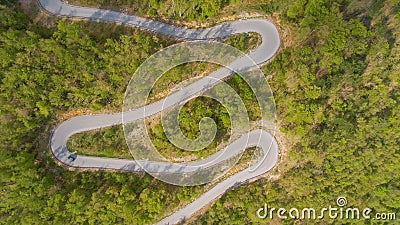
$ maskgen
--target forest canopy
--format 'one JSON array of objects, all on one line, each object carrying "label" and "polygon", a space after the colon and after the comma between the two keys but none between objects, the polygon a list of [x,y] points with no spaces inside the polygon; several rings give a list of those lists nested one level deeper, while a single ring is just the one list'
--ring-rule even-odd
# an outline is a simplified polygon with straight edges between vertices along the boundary
[{"label": "forest canopy", "polygon": [[[220,15],[243,11],[256,12],[271,18],[278,26],[282,35],[282,44],[279,54],[268,64],[262,67],[269,80],[276,100],[279,130],[277,138],[280,144],[281,162],[270,174],[278,178],[272,180],[265,178],[229,191],[193,223],[198,224],[224,223],[229,224],[249,224],[266,222],[256,217],[256,210],[265,203],[278,207],[319,207],[323,205],[333,205],[338,196],[346,196],[352,206],[372,208],[374,212],[396,212],[400,217],[400,93],[399,89],[400,41],[400,4],[398,0],[376,1],[343,0],[333,1],[311,0],[283,1],[266,0],[262,1],[217,1],[215,6],[207,1],[201,1],[203,13],[187,11],[181,20],[218,21]],[[36,23],[22,11],[17,1],[1,0],[0,5],[0,160],[0,224],[73,224],[144,224],[153,223],[199,196],[207,186],[177,187],[160,182],[145,174],[118,173],[107,171],[87,171],[71,170],[57,164],[51,155],[48,143],[51,130],[69,115],[76,115],[83,111],[88,112],[111,111],[122,106],[123,94],[131,75],[146,58],[158,50],[173,43],[170,39],[135,29],[115,33],[105,27],[110,25],[54,19],[56,27],[45,27]],[[157,12],[143,11],[144,16],[160,16],[177,20],[176,10],[165,12],[157,7]],[[295,221],[301,224],[333,224],[338,222],[327,219],[323,221]],[[350,224],[382,224],[386,221],[339,221]],[[161,7],[164,1],[150,1],[155,4]],[[121,137],[117,130],[109,136]],[[206,14],[206,6],[211,8]]]}]

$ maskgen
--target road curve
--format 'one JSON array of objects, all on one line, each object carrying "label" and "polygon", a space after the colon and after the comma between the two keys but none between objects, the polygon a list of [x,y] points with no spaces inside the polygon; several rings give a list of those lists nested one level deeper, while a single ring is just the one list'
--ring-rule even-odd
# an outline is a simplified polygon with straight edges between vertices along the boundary
[{"label": "road curve", "polygon": [[[92,8],[69,5],[59,0],[38,0],[41,7],[46,11],[57,16],[62,16],[80,18],[86,18],[92,20],[119,23],[128,26],[135,27],[170,36],[174,38],[188,40],[218,40],[234,34],[253,32],[260,34],[262,38],[262,43],[247,55],[259,65],[265,63],[273,57],[280,45],[280,39],[276,27],[270,22],[264,19],[253,19],[228,22],[209,28],[198,30],[189,29],[139,17],[132,15],[128,15],[112,11]],[[144,171],[135,160],[85,156],[78,155],[74,161],[68,158],[71,154],[67,149],[66,144],[69,137],[77,133],[115,125],[122,124],[122,113],[109,114],[87,115],[75,117],[64,122],[55,129],[51,136],[50,144],[52,152],[56,159],[65,164],[72,167],[85,168],[112,169],[136,172]],[[240,142],[246,140],[248,147],[258,146],[264,151],[264,159],[255,167],[251,167],[233,175],[220,183],[185,207],[159,222],[159,224],[175,224],[189,217],[203,207],[235,186],[254,178],[270,170],[276,163],[278,159],[278,147],[273,135],[263,130],[253,130],[236,140],[226,147],[230,149],[231,154],[234,155],[242,150],[234,147]],[[155,172],[168,173],[174,173],[170,171],[160,162],[143,162],[139,163],[148,163]],[[144,107],[153,107],[153,111],[157,112],[157,102]],[[218,154],[218,152],[203,161],[210,160]],[[184,89],[177,93],[185,93]],[[133,119],[144,119],[139,117]],[[181,100],[185,98],[175,98]],[[245,66],[238,63],[239,66]]]}]

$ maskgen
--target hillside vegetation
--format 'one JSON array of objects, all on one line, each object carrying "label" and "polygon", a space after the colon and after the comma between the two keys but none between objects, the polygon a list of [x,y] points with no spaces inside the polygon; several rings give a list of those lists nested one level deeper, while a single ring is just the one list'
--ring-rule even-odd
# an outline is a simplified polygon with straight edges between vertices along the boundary
[{"label": "hillside vegetation", "polygon": [[[396,212],[400,218],[400,83],[400,0],[375,1],[341,0],[336,1],[308,0],[286,1],[258,1],[248,1],[245,8],[274,18],[284,33],[280,52],[272,62],[262,68],[266,75],[271,75],[270,84],[275,96],[280,134],[277,138],[281,145],[281,162],[272,173],[278,178],[273,181],[265,178],[230,191],[220,199],[205,213],[192,222],[196,224],[251,224],[270,222],[256,217],[256,211],[266,203],[273,207],[310,207],[319,208],[333,205],[340,195],[348,198],[348,206],[373,208],[373,212]],[[82,109],[89,109],[95,112],[106,109],[113,110],[121,107],[125,88],[131,75],[142,62],[154,52],[174,42],[166,38],[133,29],[118,36],[108,31],[94,33],[90,23],[56,21],[57,27],[45,28],[36,24],[22,12],[16,1],[0,0],[0,160],[0,224],[144,224],[153,223],[199,196],[207,186],[177,187],[160,182],[145,174],[118,173],[107,171],[73,171],[56,164],[48,146],[50,133],[62,115]],[[313,220],[281,221],[275,219],[270,223],[309,224],[384,224],[385,221],[367,220],[335,221],[326,217],[323,221]],[[208,16],[195,13],[192,19],[218,21],[219,12],[230,11],[243,2],[227,2],[213,8]],[[175,15],[156,11],[168,18],[177,19]],[[189,13],[186,20],[192,21]]]}]

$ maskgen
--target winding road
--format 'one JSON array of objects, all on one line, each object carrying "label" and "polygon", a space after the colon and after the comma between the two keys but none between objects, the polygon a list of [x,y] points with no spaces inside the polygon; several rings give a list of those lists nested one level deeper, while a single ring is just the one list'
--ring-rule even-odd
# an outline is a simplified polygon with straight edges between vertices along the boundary
[{"label": "winding road", "polygon": [[[189,40],[218,40],[235,34],[255,32],[261,35],[262,43],[255,49],[251,51],[248,55],[258,66],[267,62],[274,56],[280,45],[279,34],[275,26],[266,19],[253,19],[228,22],[209,28],[197,30],[188,29],[148,19],[107,10],[84,7],[74,6],[58,0],[38,0],[41,7],[46,11],[54,15],[75,18],[84,18],[92,20],[117,23],[146,30],[165,35],[178,39]],[[90,115],[85,115],[72,118],[59,125],[52,133],[50,142],[51,150],[56,159],[70,167],[85,168],[110,169],[136,172],[144,172],[140,165],[147,164],[146,168],[159,173],[173,173],[177,171],[170,171],[168,165],[161,162],[139,161],[134,160],[98,157],[77,155],[74,161],[70,159],[71,154],[67,149],[66,144],[69,137],[77,133],[121,124],[127,119],[134,121],[159,113],[162,109],[161,101],[145,106],[147,115],[143,115],[141,109],[130,112],[122,117],[122,113]],[[180,210],[162,220],[158,224],[176,224],[186,219],[233,187],[257,177],[272,169],[278,160],[278,146],[273,136],[265,130],[257,129],[249,132],[231,143],[227,147],[229,154],[222,157],[217,153],[205,159],[188,163],[193,165],[210,162],[217,163],[235,155],[242,151],[243,142],[248,147],[258,146],[263,150],[264,156],[259,163],[237,173],[217,184],[210,190]],[[171,106],[183,100],[190,98],[193,93],[200,92],[207,80],[207,77],[186,87],[169,98]],[[238,59],[230,65],[234,70],[246,70],[245,60]],[[233,74],[221,69],[207,76],[216,77],[221,80]]]}]

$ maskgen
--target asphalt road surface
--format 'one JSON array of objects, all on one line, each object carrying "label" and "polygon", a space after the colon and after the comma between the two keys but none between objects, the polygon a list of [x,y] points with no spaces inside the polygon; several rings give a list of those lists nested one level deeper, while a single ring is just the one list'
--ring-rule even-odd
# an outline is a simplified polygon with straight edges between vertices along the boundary
[{"label": "asphalt road surface", "polygon": [[[280,45],[280,39],[276,27],[266,19],[253,19],[228,22],[209,28],[196,30],[171,25],[156,21],[112,11],[85,7],[73,6],[59,0],[38,0],[42,8],[49,13],[59,16],[74,18],[83,18],[98,21],[118,23],[127,26],[136,27],[182,40],[218,40],[235,34],[255,32],[261,35],[262,43],[255,49],[247,55],[258,65],[265,63],[273,57]],[[207,162],[217,163],[234,156],[239,152],[243,150],[241,146],[251,147],[256,146],[261,148],[264,153],[263,159],[257,164],[235,174],[224,180],[182,209],[176,212],[159,222],[159,224],[176,224],[188,218],[205,206],[232,188],[261,175],[273,168],[278,159],[278,146],[273,136],[266,131],[257,129],[249,132],[230,144],[225,148],[229,154],[222,158],[218,152],[205,159],[201,160],[201,164],[207,164]],[[62,123],[53,131],[50,144],[53,155],[61,162],[72,167],[122,170],[136,172],[144,172],[137,161],[133,160],[99,157],[76,155],[73,161],[66,145],[68,138],[74,134],[81,132],[122,124],[122,113],[109,114],[85,115],[72,118]],[[203,88],[202,79],[176,93],[176,97],[169,98],[171,106],[189,97],[190,92],[196,92]],[[173,173],[167,168],[168,163],[158,162],[141,161],[140,164],[147,164],[146,168],[158,173]],[[152,115],[159,113],[162,108],[159,101],[146,106],[146,112],[151,112]],[[124,116],[124,121],[127,117],[132,121],[143,119],[143,116],[151,116],[140,113],[140,109]],[[239,70],[245,68],[244,60],[239,59],[231,64],[232,68]],[[209,75],[221,78],[232,75],[221,70]],[[199,164],[199,160],[185,164]]]}]

